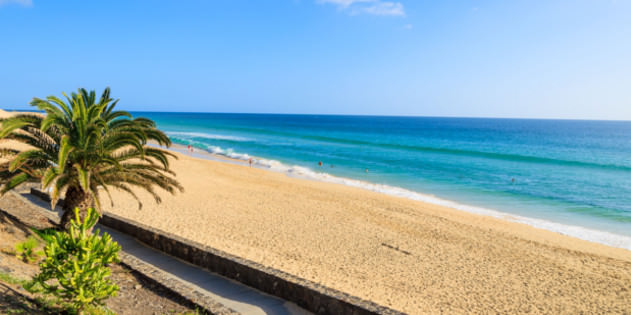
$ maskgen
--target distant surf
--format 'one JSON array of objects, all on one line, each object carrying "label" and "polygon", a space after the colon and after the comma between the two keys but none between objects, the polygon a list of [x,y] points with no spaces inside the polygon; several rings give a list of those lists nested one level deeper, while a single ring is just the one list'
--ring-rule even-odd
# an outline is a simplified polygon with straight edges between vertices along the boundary
[{"label": "distant surf", "polygon": [[180,137],[197,138],[212,139],[217,140],[240,141],[247,141],[251,140],[247,138],[227,135],[211,134],[199,132],[167,132],[167,135],[174,137]]}]

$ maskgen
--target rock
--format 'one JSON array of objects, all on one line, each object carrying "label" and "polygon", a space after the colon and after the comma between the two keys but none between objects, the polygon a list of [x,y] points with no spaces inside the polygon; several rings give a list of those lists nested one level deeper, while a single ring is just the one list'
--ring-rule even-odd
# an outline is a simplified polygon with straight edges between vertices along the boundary
[{"label": "rock", "polygon": [[142,285],[138,284],[134,286],[134,289],[138,290],[139,288],[140,290],[141,286]]}]

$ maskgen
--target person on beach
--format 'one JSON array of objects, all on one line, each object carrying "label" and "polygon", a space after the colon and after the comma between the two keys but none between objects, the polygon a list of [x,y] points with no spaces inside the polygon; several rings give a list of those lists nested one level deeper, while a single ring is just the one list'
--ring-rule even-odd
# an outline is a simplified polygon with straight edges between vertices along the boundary
[{"label": "person on beach", "polygon": [[249,166],[252,167],[252,165],[253,161],[251,157],[249,159]]},{"label": "person on beach", "polygon": [[191,145],[189,144],[187,147],[187,151],[190,153],[192,153]]}]

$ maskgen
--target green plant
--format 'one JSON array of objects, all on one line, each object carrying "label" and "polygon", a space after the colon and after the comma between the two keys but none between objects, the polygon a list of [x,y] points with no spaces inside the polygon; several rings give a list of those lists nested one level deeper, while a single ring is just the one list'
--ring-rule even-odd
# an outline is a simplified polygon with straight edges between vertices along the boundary
[{"label": "green plant", "polygon": [[147,118],[134,118],[127,112],[114,110],[118,100],[110,99],[110,89],[106,88],[98,100],[94,91],[80,89],[69,97],[64,93],[67,103],[55,96],[48,96],[46,100],[34,98],[30,104],[46,114],[21,113],[6,119],[0,119],[0,141],[14,140],[28,145],[32,148],[22,151],[7,147],[0,149],[0,181],[2,185],[0,193],[4,193],[26,182],[40,182],[43,188],[51,190],[51,205],[53,209],[59,198],[64,195],[62,226],[67,230],[75,208],[79,208],[83,217],[88,208],[101,209],[99,192],[105,192],[109,197],[109,188],[114,187],[129,193],[142,205],[132,188],[137,187],[148,191],[158,203],[162,200],[154,188],[160,188],[172,193],[183,188],[173,177],[173,172],[169,170],[169,157],[176,157],[168,151],[148,145],[149,141],[169,147],[172,141]]},{"label": "green plant", "polygon": [[35,237],[29,236],[24,242],[16,243],[15,248],[16,256],[24,261],[24,262],[31,263],[37,260],[41,256],[43,255],[43,252],[35,249],[39,246],[39,241]]},{"label": "green plant", "polygon": [[[40,311],[43,311],[52,314],[57,314],[61,313],[62,309],[61,311],[59,308],[52,299],[46,297],[38,296],[33,299],[33,302],[38,306]],[[31,283],[26,281],[24,285],[23,283],[23,287],[27,287]]]},{"label": "green plant", "polygon": [[25,283],[26,283],[26,281],[19,279],[15,277],[8,273],[5,273],[0,271],[0,281],[2,281],[11,284],[17,284],[21,285]]},{"label": "green plant", "polygon": [[99,305],[101,306],[89,306],[85,309],[84,313],[90,315],[116,315],[114,312],[105,306]]},{"label": "green plant", "polygon": [[51,228],[41,229],[31,228],[31,230],[47,243],[51,242],[52,241],[52,237],[55,235],[56,231],[55,229]]},{"label": "green plant", "polygon": [[119,289],[109,278],[111,274],[108,264],[119,262],[118,255],[120,247],[106,232],[101,237],[98,230],[93,234],[88,232],[98,221],[98,213],[93,208],[89,208],[83,220],[79,214],[79,209],[75,208],[75,219],[71,221],[70,227],[67,232],[58,232],[52,237],[52,241],[46,245],[45,250],[46,259],[40,264],[40,272],[26,288],[32,292],[40,292],[51,295],[58,299],[61,305],[74,313],[84,314],[87,308],[92,309],[99,308],[107,298],[116,295]]}]

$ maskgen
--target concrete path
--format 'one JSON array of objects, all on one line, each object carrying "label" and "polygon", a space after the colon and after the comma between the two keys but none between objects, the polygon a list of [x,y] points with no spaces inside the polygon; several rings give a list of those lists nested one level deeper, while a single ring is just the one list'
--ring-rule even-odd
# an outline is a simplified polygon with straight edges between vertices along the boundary
[{"label": "concrete path", "polygon": [[126,254],[133,256],[137,260],[156,268],[173,281],[179,282],[179,284],[204,295],[226,307],[242,314],[266,314],[295,315],[312,314],[294,304],[264,293],[239,283],[207,271],[153,249],[141,243],[127,235],[101,225],[96,225],[98,229],[111,235],[113,239],[119,243]]}]

